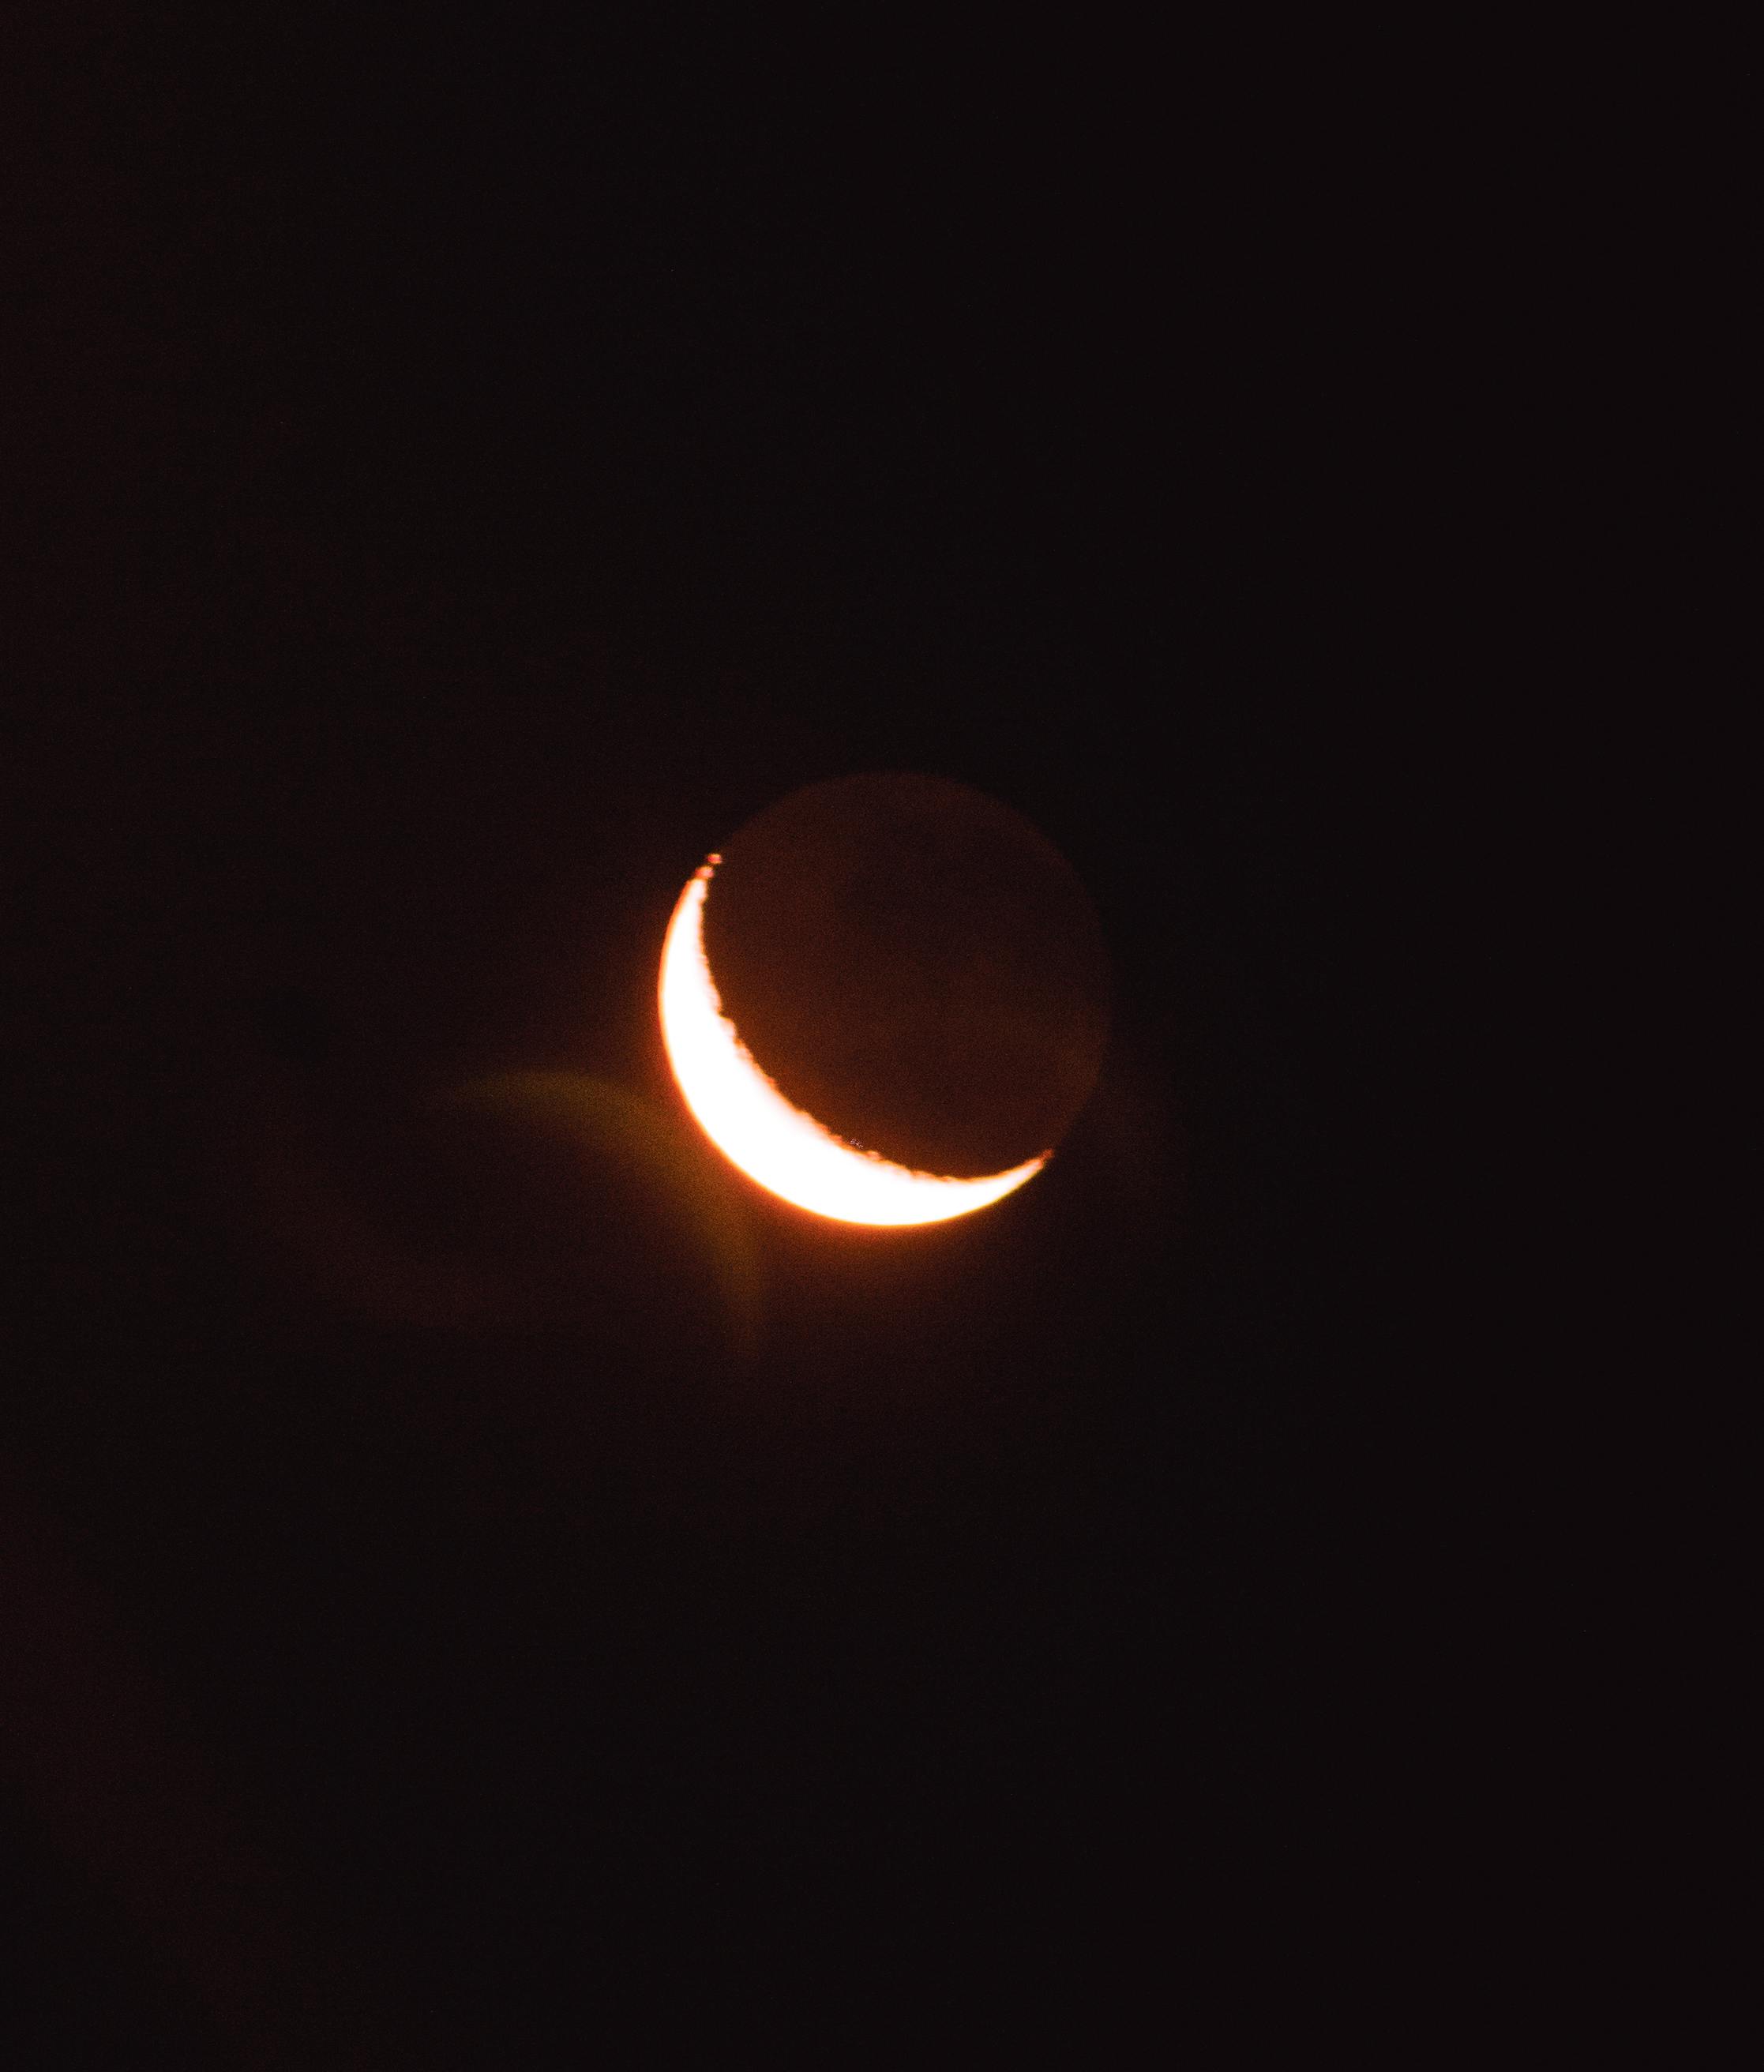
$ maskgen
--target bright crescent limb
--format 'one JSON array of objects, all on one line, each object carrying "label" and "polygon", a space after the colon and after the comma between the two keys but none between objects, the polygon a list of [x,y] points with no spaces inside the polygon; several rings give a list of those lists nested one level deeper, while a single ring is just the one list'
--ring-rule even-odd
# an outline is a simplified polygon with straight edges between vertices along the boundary
[{"label": "bright crescent limb", "polygon": [[804,1209],[831,1219],[870,1225],[907,1226],[945,1220],[987,1206],[1019,1187],[1045,1164],[1046,1153],[1008,1171],[972,1179],[944,1178],[915,1171],[845,1143],[787,1101],[757,1065],[724,1013],[708,964],[703,939],[702,908],[718,860],[713,857],[690,880],[676,907],[664,941],[660,981],[660,1018],[669,1062],[686,1103],[708,1136],[730,1160],[767,1190]]}]

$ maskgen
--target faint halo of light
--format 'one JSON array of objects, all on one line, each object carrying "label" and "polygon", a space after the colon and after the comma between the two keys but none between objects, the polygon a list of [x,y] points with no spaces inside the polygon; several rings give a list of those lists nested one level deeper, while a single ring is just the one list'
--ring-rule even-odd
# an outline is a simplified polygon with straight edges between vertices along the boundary
[{"label": "faint halo of light", "polygon": [[688,1107],[713,1142],[741,1170],[766,1190],[800,1207],[832,1219],[868,1225],[903,1227],[944,1221],[988,1206],[1018,1188],[1046,1163],[1047,1153],[1007,1171],[974,1178],[948,1178],[919,1172],[845,1142],[787,1100],[753,1059],[722,1006],[703,942],[703,907],[719,858],[713,855],[690,879],[676,904],[664,939],[659,985],[660,1018],[668,1061]]}]

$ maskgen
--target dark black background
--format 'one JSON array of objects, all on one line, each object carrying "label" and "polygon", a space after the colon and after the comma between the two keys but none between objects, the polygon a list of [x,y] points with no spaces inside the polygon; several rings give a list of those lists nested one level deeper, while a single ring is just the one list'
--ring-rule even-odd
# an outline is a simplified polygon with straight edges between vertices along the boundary
[{"label": "dark black background", "polygon": [[[1286,1968],[1362,1907],[1396,1934],[1438,1810],[1440,1443],[1455,1332],[1411,1330],[1444,1237],[1413,1174],[1444,1097],[1425,1001],[1442,932],[1431,849],[1474,755],[1525,262],[1490,260],[1499,144],[1467,169],[1433,140],[1461,112],[1439,68],[1356,52],[851,27],[644,36],[575,16],[89,6],[28,26],[6,105],[6,1017],[16,1108],[2,1465],[15,1706],[6,1801],[18,1886],[19,2063],[138,2062],[144,2037],[204,2064],[564,2065],[634,2018],[663,2056],[681,2033],[852,2033],[1163,2021],[1219,1940]],[[333,1187],[407,1260],[455,1230],[412,1151],[421,1093],[496,1068],[580,1069],[674,1109],[651,1026],[659,931],[686,875],[744,818],[800,782],[877,767],[961,777],[1026,812],[1074,862],[1102,914],[1119,988],[1104,1083],[1047,1174],[971,1224],[887,1237],[815,1225],[738,1187],[763,1289],[757,1357],[706,1350],[678,1250],[590,1243],[578,1314],[460,1326],[362,1275],[290,1260],[243,1178],[264,1113],[302,1119]]]}]

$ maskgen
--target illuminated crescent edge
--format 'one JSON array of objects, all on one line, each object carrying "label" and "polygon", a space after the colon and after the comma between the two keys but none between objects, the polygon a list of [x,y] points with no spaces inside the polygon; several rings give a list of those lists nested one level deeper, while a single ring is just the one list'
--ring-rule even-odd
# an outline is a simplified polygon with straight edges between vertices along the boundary
[{"label": "illuminated crescent edge", "polygon": [[660,1019],[668,1059],[686,1104],[711,1141],[741,1170],[767,1190],[800,1207],[829,1219],[868,1225],[909,1226],[946,1220],[988,1206],[1021,1186],[1046,1162],[1048,1153],[1009,1170],[974,1178],[946,1178],[915,1170],[845,1141],[790,1103],[753,1059],[722,1008],[703,944],[703,911],[709,884],[722,858],[713,855],[689,881],[676,904],[664,939],[659,985]]}]

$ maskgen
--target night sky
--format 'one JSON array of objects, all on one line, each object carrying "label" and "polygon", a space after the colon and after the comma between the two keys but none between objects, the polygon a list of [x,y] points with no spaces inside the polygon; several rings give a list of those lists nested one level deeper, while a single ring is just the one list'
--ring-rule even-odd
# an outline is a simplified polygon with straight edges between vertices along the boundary
[{"label": "night sky", "polygon": [[[1165,2033],[1218,1938],[1286,1963],[1353,1892],[1388,1883],[1425,1815],[1416,1577],[1439,1498],[1410,1324],[1429,1223],[1405,1177],[1429,1103],[1417,994],[1433,923],[1421,886],[1441,713],[1468,696],[1454,644],[1482,427],[1465,364],[1462,221],[1421,171],[1427,106],[1350,121],[1300,57],[907,31],[635,38],[576,11],[199,8],[94,3],[31,12],[5,90],[6,1006],[11,1231],[0,1417],[0,1631],[10,1698],[0,1790],[18,1976],[9,2064],[343,2066],[573,2066],[636,2025],[656,2062],[721,2036],[843,2062],[859,2038],[969,2056],[971,2037],[1071,2037],[1105,2066],[1146,2020]],[[1102,919],[1116,993],[1103,1081],[1049,1170],[994,1210],[923,1231],[855,1231],[790,1211],[730,1174],[682,1116],[654,1026],[660,932],[689,874],[750,816],[805,782],[889,768],[960,779],[1024,813],[1072,863]],[[440,1112],[450,1088],[517,1073],[578,1074],[599,1089],[589,1125]]]}]

